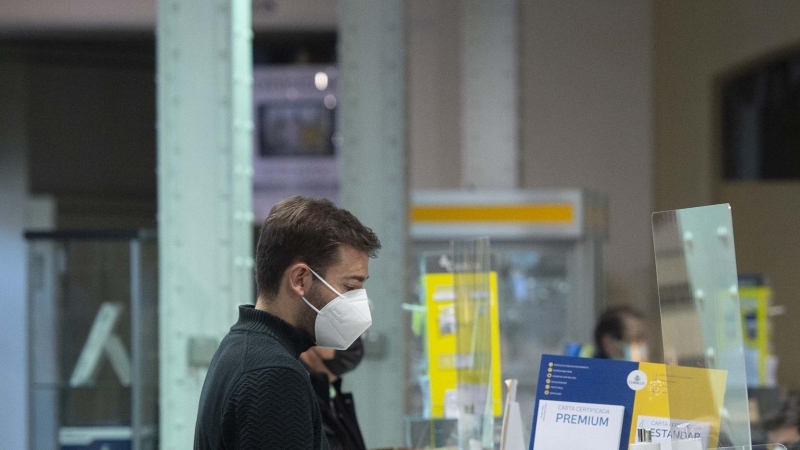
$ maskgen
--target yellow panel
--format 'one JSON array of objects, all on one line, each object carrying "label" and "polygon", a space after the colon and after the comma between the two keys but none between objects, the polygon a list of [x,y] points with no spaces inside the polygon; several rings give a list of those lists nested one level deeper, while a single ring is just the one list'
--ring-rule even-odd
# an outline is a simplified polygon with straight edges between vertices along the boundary
[{"label": "yellow panel", "polygon": [[455,388],[457,380],[454,364],[456,342],[454,325],[455,321],[453,275],[449,273],[431,274],[422,277],[426,295],[427,317],[427,346],[429,374],[430,378],[431,412],[433,418],[443,418],[445,410],[444,398],[447,391]]},{"label": "yellow panel", "polygon": [[[443,418],[445,414],[445,397],[448,391],[454,391],[457,386],[457,371],[455,367],[456,347],[456,337],[454,328],[455,314],[454,302],[455,296],[453,275],[449,273],[423,275],[422,280],[425,292],[427,311],[427,348],[430,383],[431,414],[433,418]],[[496,272],[490,272],[491,338],[491,377],[494,414],[499,417],[502,413],[502,388],[500,350],[500,343],[497,277]]]},{"label": "yellow panel", "polygon": [[709,448],[717,447],[720,428],[720,415],[723,404],[727,378],[727,371],[719,370],[677,366],[667,366],[655,363],[640,363],[639,369],[647,375],[648,385],[635,394],[633,420],[629,443],[636,442],[636,424],[640,415],[655,417],[706,422],[710,424]]},{"label": "yellow panel", "polygon": [[[758,352],[759,385],[766,385],[767,379],[767,362],[771,354],[771,334],[769,320],[768,320],[772,291],[769,287],[744,287],[739,289],[739,294],[741,303],[742,315],[743,336],[745,351],[754,350]],[[755,330],[748,330],[748,323],[747,314],[753,312],[756,316]],[[751,337],[749,331],[755,331],[755,337]]]},{"label": "yellow panel", "polygon": [[411,207],[411,220],[416,223],[425,222],[493,222],[524,223],[568,224],[574,220],[574,209],[572,204],[554,204],[498,205],[424,205]]}]

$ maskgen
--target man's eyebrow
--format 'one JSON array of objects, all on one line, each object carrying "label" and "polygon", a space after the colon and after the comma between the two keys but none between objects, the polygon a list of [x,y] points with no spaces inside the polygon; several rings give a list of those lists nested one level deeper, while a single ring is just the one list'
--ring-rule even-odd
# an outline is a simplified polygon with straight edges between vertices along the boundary
[{"label": "man's eyebrow", "polygon": [[365,277],[358,275],[352,275],[345,278],[348,279],[353,279],[362,283],[364,283],[369,277],[370,276]]}]

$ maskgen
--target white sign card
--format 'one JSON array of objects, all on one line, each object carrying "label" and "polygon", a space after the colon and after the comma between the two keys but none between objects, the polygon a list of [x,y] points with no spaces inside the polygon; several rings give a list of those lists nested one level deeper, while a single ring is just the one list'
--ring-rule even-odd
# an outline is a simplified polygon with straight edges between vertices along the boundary
[{"label": "white sign card", "polygon": [[619,405],[596,404],[543,400],[539,400],[538,414],[533,450],[614,450],[619,448],[623,423],[624,407]]},{"label": "white sign card", "polygon": [[637,428],[648,429],[652,431],[652,441],[660,443],[662,450],[673,450],[672,440],[700,440],[704,449],[708,448],[708,444],[711,426],[709,422],[704,422],[672,419],[639,415],[637,423]]}]

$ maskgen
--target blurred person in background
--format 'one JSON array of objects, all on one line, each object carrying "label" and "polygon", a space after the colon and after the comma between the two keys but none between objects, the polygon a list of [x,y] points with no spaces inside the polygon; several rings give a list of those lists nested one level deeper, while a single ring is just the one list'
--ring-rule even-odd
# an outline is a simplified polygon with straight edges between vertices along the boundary
[{"label": "blurred person in background", "polygon": [[628,305],[621,305],[607,308],[600,317],[594,332],[594,343],[595,347],[594,358],[627,360],[631,361],[644,362],[649,360],[649,354],[646,336],[646,324],[643,314]]},{"label": "blurred person in background", "polygon": [[342,375],[356,368],[363,357],[364,349],[362,339],[358,338],[348,350],[337,350],[319,347],[313,347],[301,355],[301,361],[309,372],[312,385],[316,394],[322,418],[323,428],[329,443],[331,450],[366,450],[356,415],[352,394],[341,392]]}]

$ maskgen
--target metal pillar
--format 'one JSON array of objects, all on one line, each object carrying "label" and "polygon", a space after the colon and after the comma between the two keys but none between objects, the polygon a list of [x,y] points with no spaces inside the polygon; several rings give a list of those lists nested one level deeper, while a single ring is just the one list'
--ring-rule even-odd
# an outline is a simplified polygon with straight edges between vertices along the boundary
[{"label": "metal pillar", "polygon": [[252,139],[252,33],[250,0],[158,0],[157,36],[158,180],[159,273],[160,397],[160,445],[164,450],[188,449],[192,447],[199,396],[211,351],[237,318],[236,305],[252,302]]},{"label": "metal pillar", "polygon": [[0,447],[27,449],[26,434],[29,423],[27,411],[29,399],[27,357],[27,287],[28,279],[26,245],[23,235],[26,225],[26,206],[28,198],[27,137],[27,71],[23,65],[0,61],[0,256],[0,303],[2,310],[0,317],[0,390],[0,404],[5,413],[0,425]]},{"label": "metal pillar", "polygon": [[465,0],[462,5],[461,89],[462,103],[462,186],[470,188],[518,188],[520,179],[518,117],[518,61],[517,0]]},{"label": "metal pillar", "polygon": [[406,299],[407,203],[406,175],[404,74],[405,68],[405,49],[404,2],[400,0],[369,2],[358,0],[341,0],[339,6],[340,127],[343,139],[341,147],[341,205],[352,212],[377,233],[383,245],[379,258],[370,264],[371,277],[366,286],[372,300],[374,323],[365,338],[365,359],[356,371],[344,378],[354,393],[361,427],[368,447],[393,447],[403,444],[404,382],[403,335],[401,305]]}]

